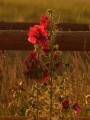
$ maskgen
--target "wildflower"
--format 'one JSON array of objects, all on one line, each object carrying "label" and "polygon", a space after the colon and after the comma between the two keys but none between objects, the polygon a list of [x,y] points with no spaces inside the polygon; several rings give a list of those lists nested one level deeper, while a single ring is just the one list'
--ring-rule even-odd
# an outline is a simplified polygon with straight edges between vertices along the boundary
[{"label": "wildflower", "polygon": [[86,98],[86,104],[90,104],[90,95],[87,95]]},{"label": "wildflower", "polygon": [[77,113],[80,109],[80,108],[77,102],[73,105],[74,112]]},{"label": "wildflower", "polygon": [[66,98],[62,100],[62,105],[64,109],[68,109],[69,107],[69,100]]},{"label": "wildflower", "polygon": [[50,50],[48,44],[44,43],[42,46],[42,50],[45,52],[49,51]]},{"label": "wildflower", "polygon": [[39,25],[35,25],[35,26],[30,28],[30,30],[28,34],[29,38],[28,36],[28,41],[34,44],[42,45],[47,41],[48,37],[47,36],[47,32],[44,28],[44,27]]},{"label": "wildflower", "polygon": [[42,79],[42,82],[46,82],[47,79],[49,75],[48,70],[47,68],[46,70],[46,68],[42,66],[40,69],[40,70],[37,71],[37,77],[33,80],[36,82],[40,82]]},{"label": "wildflower", "polygon": [[[40,63],[40,61],[36,59],[36,54],[31,51],[30,54],[29,58],[30,56],[30,58],[25,60],[24,62],[26,66],[26,71],[24,71],[25,76],[26,75],[31,79],[32,79],[37,82],[43,80],[41,81],[45,82],[49,74],[48,73],[48,69]],[[35,59],[34,60],[34,58],[35,58]]]},{"label": "wildflower", "polygon": [[34,51],[30,51],[30,55],[29,53],[30,57],[30,60],[32,60],[36,59],[36,52]]},{"label": "wildflower", "polygon": [[40,21],[40,25],[44,26],[45,29],[47,29],[51,26],[50,17],[47,15],[43,15],[42,17],[41,15]]},{"label": "wildflower", "polygon": [[36,76],[38,75],[36,74],[37,72],[38,67],[39,63],[40,62],[36,59],[31,60],[27,59],[25,61],[24,59],[25,66],[26,64],[26,69],[27,69],[24,73],[24,74],[29,76],[30,79],[31,77],[31,79],[35,77]]}]

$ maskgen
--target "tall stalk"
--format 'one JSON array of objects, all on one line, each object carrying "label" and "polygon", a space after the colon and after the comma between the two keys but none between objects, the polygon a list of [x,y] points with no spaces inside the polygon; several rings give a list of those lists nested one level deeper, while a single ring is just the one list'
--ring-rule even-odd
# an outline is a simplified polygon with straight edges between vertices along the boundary
[{"label": "tall stalk", "polygon": [[[38,91],[39,86],[37,85],[39,85],[37,80],[36,87],[36,95],[37,93],[36,97],[37,105],[36,116],[36,120],[38,120],[38,110],[39,112],[38,105],[38,100],[39,96]],[[36,46],[38,55],[38,57],[37,55],[38,59],[39,61],[39,56],[40,52],[39,51],[39,47]]]},{"label": "tall stalk", "polygon": [[52,91],[52,78],[51,76],[51,80],[50,83],[51,81],[50,92],[50,120],[52,120],[52,104],[53,106],[52,102],[53,104],[52,99],[53,98]]},{"label": "tall stalk", "polygon": [[53,78],[52,74],[53,76],[52,65],[53,52],[53,44],[52,46],[51,55],[51,59],[50,72],[50,120],[52,120],[52,112],[53,106],[52,108],[53,104],[53,88],[52,90],[53,84]]},{"label": "tall stalk", "polygon": [[49,13],[50,14],[52,27],[50,32],[51,46],[51,55],[50,68],[50,120],[52,120],[52,116],[53,106],[53,68],[52,70],[53,64],[52,62],[53,58],[53,48],[54,40],[53,27],[53,10],[50,10]]},{"label": "tall stalk", "polygon": [[36,95],[37,107],[36,116],[37,120],[38,120],[38,96],[39,98],[38,93],[38,82],[36,83],[37,87],[36,85],[37,89],[37,97]]}]

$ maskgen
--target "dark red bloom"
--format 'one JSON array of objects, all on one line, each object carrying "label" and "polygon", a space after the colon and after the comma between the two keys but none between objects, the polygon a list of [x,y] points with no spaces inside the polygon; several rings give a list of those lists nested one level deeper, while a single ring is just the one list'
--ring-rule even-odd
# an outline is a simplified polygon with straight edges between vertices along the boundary
[{"label": "dark red bloom", "polygon": [[80,109],[80,107],[77,102],[73,105],[74,112],[77,113]]},{"label": "dark red bloom", "polygon": [[28,34],[29,38],[28,36],[28,41],[32,43],[42,45],[47,41],[48,37],[47,36],[47,32],[44,28],[44,27],[39,25],[35,25],[35,26],[30,28],[30,30]]},{"label": "dark red bloom", "polygon": [[28,71],[29,72],[32,67],[33,69],[37,67],[35,66],[37,66],[39,61],[36,59],[36,55],[37,55],[35,51],[30,51],[30,53],[29,58],[24,60],[24,62]]},{"label": "dark red bloom", "polygon": [[45,53],[46,52],[50,50],[48,45],[45,43],[42,45],[42,49]]},{"label": "dark red bloom", "polygon": [[[49,75],[48,70],[46,67],[42,66],[41,66],[40,70],[37,71],[37,76],[35,80],[33,81],[38,82],[42,80],[42,82],[46,82],[47,79]],[[42,74],[41,76],[39,75]]]},{"label": "dark red bloom", "polygon": [[41,15],[40,21],[40,25],[45,26],[43,27],[47,29],[51,26],[50,17],[48,15],[43,15],[42,17]]},{"label": "dark red bloom", "polygon": [[34,51],[30,51],[30,60],[36,59],[36,52]]},{"label": "dark red bloom", "polygon": [[68,109],[69,107],[69,100],[65,98],[65,99],[62,100],[62,105],[64,109]]},{"label": "dark red bloom", "polygon": [[25,61],[24,59],[25,66],[26,64],[26,69],[27,69],[25,73],[27,75],[31,75],[28,77],[32,78],[34,77],[31,77],[33,73],[34,74],[37,70],[37,69],[39,62],[37,59],[29,60],[31,59],[26,59]]},{"label": "dark red bloom", "polygon": [[26,66],[26,71],[24,71],[24,73],[28,78],[32,79],[37,82],[41,81],[42,79],[43,82],[47,82],[46,81],[49,75],[48,70],[47,68],[40,63],[40,61],[36,59],[36,56],[35,52],[31,51],[30,54],[29,59],[24,60],[24,62]]}]

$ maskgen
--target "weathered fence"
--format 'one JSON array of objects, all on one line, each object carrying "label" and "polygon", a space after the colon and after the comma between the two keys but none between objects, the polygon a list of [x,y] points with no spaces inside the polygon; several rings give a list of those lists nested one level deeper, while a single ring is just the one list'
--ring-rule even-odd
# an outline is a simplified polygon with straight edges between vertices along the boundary
[{"label": "weathered fence", "polygon": [[[56,33],[57,35],[56,39],[56,43],[58,43],[59,47],[60,50],[63,51],[89,51],[90,49],[90,25],[88,24],[66,23],[59,23],[61,24],[57,24],[58,28],[59,28],[60,32]],[[21,22],[23,23],[17,22],[0,22],[0,49],[3,50],[28,50],[33,49],[33,45],[29,43],[27,39],[28,37],[28,32],[29,28],[39,23],[29,23]]]}]

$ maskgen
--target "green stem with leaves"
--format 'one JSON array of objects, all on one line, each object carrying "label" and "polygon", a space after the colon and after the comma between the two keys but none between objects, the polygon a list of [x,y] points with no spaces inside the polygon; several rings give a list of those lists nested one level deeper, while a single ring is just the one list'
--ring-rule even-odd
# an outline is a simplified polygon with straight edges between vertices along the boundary
[{"label": "green stem with leaves", "polygon": [[52,63],[53,53],[53,48],[51,51],[51,59],[50,72],[51,72],[50,75],[50,120],[52,120],[52,115],[53,103],[53,79],[52,75],[53,75],[52,67]]},{"label": "green stem with leaves", "polygon": [[49,13],[51,17],[51,20],[52,28],[50,32],[50,36],[51,42],[52,43],[51,46],[51,55],[50,68],[50,120],[52,120],[52,116],[53,106],[53,61],[52,63],[53,57],[53,48],[54,40],[53,27],[53,10],[50,10]]},{"label": "green stem with leaves", "polygon": [[[39,85],[37,80],[36,86],[37,90],[36,88],[37,92],[36,90],[37,94],[36,97],[37,105],[36,116],[36,120],[38,120],[39,117],[38,116],[39,109],[38,106],[38,102],[39,96],[38,91]],[[38,57],[37,55],[38,59],[39,61],[40,56],[39,55],[40,53],[39,48],[40,47],[36,46],[37,52]]]}]

